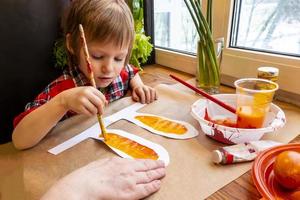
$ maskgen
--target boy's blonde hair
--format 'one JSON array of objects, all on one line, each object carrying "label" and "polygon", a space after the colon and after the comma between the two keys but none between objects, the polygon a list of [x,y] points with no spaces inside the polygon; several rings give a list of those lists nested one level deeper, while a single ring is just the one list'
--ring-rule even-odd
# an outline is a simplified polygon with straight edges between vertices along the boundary
[{"label": "boy's blonde hair", "polygon": [[[128,64],[133,44],[134,36],[134,23],[132,15],[130,10],[125,1],[126,0],[74,0],[71,4],[68,11],[65,16],[62,22],[64,33],[65,35],[70,34],[71,42],[71,48],[78,54],[80,46],[80,41],[79,24],[82,24],[84,29],[87,42],[91,41],[95,41],[103,43],[113,42],[115,46],[122,48],[124,45],[128,45],[128,53],[125,59],[125,64]],[[78,63],[78,59],[70,54],[69,53],[70,64],[73,65]]]}]

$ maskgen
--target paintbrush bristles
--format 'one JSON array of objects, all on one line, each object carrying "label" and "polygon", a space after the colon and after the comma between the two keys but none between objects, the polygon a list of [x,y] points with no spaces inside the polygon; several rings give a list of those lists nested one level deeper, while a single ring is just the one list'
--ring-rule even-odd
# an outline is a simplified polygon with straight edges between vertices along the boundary
[{"label": "paintbrush bristles", "polygon": [[104,140],[106,140],[106,136],[107,134],[106,130],[102,117],[98,114],[97,116],[99,124],[100,124],[101,133],[102,133]]}]

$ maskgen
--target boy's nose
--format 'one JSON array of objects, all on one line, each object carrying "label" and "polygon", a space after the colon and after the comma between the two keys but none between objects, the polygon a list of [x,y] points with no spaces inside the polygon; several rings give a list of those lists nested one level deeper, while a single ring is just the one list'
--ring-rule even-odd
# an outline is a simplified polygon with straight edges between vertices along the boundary
[{"label": "boy's nose", "polygon": [[111,60],[107,60],[107,61],[103,63],[101,67],[101,71],[102,73],[107,74],[113,71],[113,61]]}]

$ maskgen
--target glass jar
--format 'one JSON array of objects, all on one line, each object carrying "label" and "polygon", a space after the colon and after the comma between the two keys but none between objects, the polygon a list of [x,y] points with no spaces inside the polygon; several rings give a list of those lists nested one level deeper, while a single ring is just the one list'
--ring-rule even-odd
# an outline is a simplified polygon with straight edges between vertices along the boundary
[{"label": "glass jar", "polygon": [[279,69],[274,67],[259,67],[257,70],[257,77],[260,78],[270,80],[274,82],[276,82],[278,79],[279,73]]},{"label": "glass jar", "polygon": [[209,42],[205,41],[198,41],[197,52],[197,59],[196,82],[196,87],[201,89],[210,94],[215,94],[219,93],[220,81],[220,65],[222,58],[222,52],[224,44],[224,38],[219,38],[213,42],[215,43],[213,44],[209,44]]}]

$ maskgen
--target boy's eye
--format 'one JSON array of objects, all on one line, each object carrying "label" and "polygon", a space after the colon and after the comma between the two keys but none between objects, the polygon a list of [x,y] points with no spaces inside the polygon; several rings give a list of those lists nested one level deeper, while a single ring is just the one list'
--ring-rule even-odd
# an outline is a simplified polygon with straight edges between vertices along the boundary
[{"label": "boy's eye", "polygon": [[98,60],[103,58],[103,56],[97,55],[91,55],[92,58]]},{"label": "boy's eye", "polygon": [[115,58],[115,61],[119,62],[123,61],[123,58]]}]

